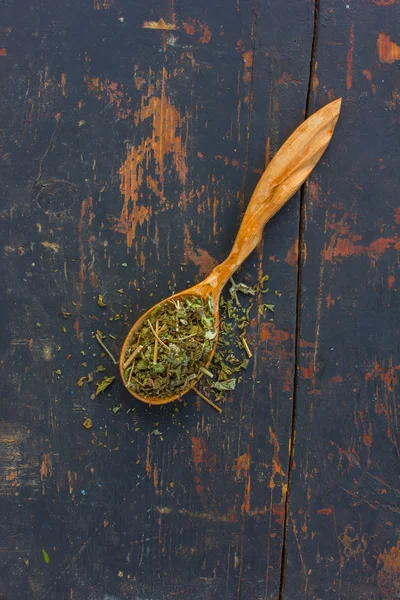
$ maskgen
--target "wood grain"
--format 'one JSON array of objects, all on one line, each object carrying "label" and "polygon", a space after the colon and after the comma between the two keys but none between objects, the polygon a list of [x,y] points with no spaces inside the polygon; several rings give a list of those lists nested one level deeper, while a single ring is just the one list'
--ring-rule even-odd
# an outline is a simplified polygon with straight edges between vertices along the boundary
[{"label": "wood grain", "polygon": [[395,62],[382,51],[382,35],[399,42],[395,24],[400,17],[397,3],[367,2],[363,7],[322,0],[319,11],[320,26],[314,60],[310,111],[324,104],[331,96],[344,95],[341,117],[335,132],[335,151],[327,150],[318,173],[311,175],[305,190],[301,247],[302,258],[296,406],[296,438],[289,491],[284,597],[288,599],[388,599],[400,594],[399,515],[399,463],[398,388],[400,315],[397,303],[399,254],[398,183],[398,73]]}]

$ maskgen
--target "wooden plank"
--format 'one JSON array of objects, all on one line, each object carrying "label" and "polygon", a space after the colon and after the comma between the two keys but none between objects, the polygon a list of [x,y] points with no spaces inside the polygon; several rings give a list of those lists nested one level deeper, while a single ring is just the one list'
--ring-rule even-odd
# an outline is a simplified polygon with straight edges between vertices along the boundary
[{"label": "wooden plank", "polygon": [[300,337],[298,343],[299,358],[296,403],[296,440],[289,497],[284,598],[289,599],[390,599],[400,595],[399,520],[399,469],[398,388],[400,315],[396,295],[399,289],[398,262],[399,257],[398,142],[398,33],[399,3],[376,0],[360,5],[324,1],[320,3],[318,40],[313,75],[312,111],[334,97],[344,96],[342,113],[331,145],[323,159],[321,168],[310,179],[306,189],[303,222]]},{"label": "wooden plank", "polygon": [[[268,271],[276,309],[273,322],[254,314],[250,343],[254,350],[254,366],[232,398],[225,404],[223,417],[188,395],[186,404],[155,410],[132,402],[117,379],[106,393],[93,399],[94,383],[77,386],[77,380],[103,363],[106,375],[119,375],[93,336],[101,329],[107,345],[116,356],[129,326],[143,308],[207,274],[229,252],[244,208],[267,161],[304,117],[312,37],[313,13],[307,2],[207,2],[173,7],[173,3],[141,3],[113,0],[66,3],[52,2],[9,3],[3,29],[4,49],[0,56],[6,75],[1,80],[3,148],[3,204],[2,237],[5,247],[2,299],[6,377],[1,403],[2,423],[0,427],[2,526],[0,561],[0,594],[7,598],[42,599],[137,598],[272,598],[278,595],[292,407],[299,195],[270,223],[263,247],[243,267],[239,276],[249,282]],[[82,426],[86,416],[94,423],[89,431]],[[97,294],[103,294],[106,308],[97,305]]]}]

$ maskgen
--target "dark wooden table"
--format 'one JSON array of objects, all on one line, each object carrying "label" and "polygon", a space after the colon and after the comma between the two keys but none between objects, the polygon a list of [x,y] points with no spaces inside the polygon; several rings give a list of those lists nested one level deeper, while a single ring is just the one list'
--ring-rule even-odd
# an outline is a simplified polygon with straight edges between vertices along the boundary
[{"label": "dark wooden table", "polygon": [[[112,0],[8,0],[3,3],[0,52],[1,84],[2,307],[3,376],[0,435],[0,595],[3,600],[143,600],[400,599],[399,361],[399,103],[399,0],[285,0],[175,2]],[[276,295],[274,321],[255,315],[250,334],[255,360],[240,386],[228,398],[221,416],[192,396],[163,410],[133,402],[117,379],[104,395],[91,399],[94,383],[78,387],[77,379],[104,363],[107,375],[119,375],[92,336],[100,328],[116,355],[129,326],[143,308],[203,277],[228,253],[250,195],[269,159],[306,115],[340,95],[344,106],[332,143],[306,185],[268,225],[262,246],[245,263],[237,277],[253,284],[265,272]],[[97,294],[103,294],[107,308],[97,306]],[[92,418],[92,429],[82,427],[86,417]]]}]

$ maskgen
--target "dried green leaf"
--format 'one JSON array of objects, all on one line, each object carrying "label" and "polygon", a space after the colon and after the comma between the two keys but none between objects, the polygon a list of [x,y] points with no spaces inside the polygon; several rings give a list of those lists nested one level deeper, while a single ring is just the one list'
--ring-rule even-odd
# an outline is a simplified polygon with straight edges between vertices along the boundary
[{"label": "dried green leaf", "polygon": [[106,305],[103,299],[103,295],[101,294],[99,294],[97,298],[97,303],[101,308],[106,307]]},{"label": "dried green leaf", "polygon": [[84,384],[86,380],[86,376],[83,376],[78,379],[77,384],[80,387],[82,387]]},{"label": "dried green leaf", "polygon": [[45,549],[42,548],[42,553],[45,563],[48,564],[50,563],[50,557],[48,553],[47,553]]},{"label": "dried green leaf", "polygon": [[236,379],[228,379],[230,380],[222,381],[218,381],[212,384],[211,387],[216,389],[220,391],[225,391],[234,390],[236,386]]},{"label": "dried green leaf", "polygon": [[96,396],[105,391],[112,383],[115,379],[115,375],[111,377],[106,377],[100,382],[96,384]]}]

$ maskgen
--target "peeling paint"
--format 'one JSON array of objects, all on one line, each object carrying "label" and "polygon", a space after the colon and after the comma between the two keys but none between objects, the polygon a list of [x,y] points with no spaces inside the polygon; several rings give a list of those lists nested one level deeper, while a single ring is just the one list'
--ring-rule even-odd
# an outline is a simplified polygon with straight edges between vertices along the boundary
[{"label": "peeling paint", "polygon": [[380,62],[392,64],[395,61],[400,59],[400,46],[391,40],[389,36],[384,33],[380,33],[377,40],[377,49],[378,55]]},{"label": "peeling paint", "polygon": [[[152,134],[141,141],[138,145],[128,148],[127,157],[120,169],[120,190],[124,200],[120,216],[115,225],[115,230],[126,235],[127,247],[131,249],[137,226],[141,225],[149,219],[151,209],[143,204],[139,204],[142,188],[149,190],[157,196],[161,205],[166,201],[164,194],[165,158],[171,156],[176,173],[182,185],[186,182],[187,167],[186,162],[186,143],[183,139],[182,127],[185,122],[185,117],[181,117],[177,109],[167,98],[165,90],[165,80],[167,75],[164,68],[163,73],[161,95],[142,98],[142,106],[134,115],[134,121],[137,128],[143,123],[150,120],[152,127]],[[147,172],[147,165],[151,160],[155,160],[155,177],[150,176]]]},{"label": "peeling paint", "polygon": [[201,35],[198,40],[200,43],[205,44],[209,43],[211,41],[212,33],[210,29],[207,24],[202,23],[199,21],[192,18],[189,18],[187,22],[183,22],[183,29],[187,35],[193,36],[197,33],[200,33]]},{"label": "peeling paint", "polygon": [[198,249],[193,249],[193,244],[190,237],[188,225],[184,224],[184,254],[185,260],[189,260],[198,267],[199,271],[199,276],[203,278],[207,276],[218,263],[218,261],[212,257],[210,255],[206,250]]},{"label": "peeling paint", "polygon": [[400,591],[400,542],[398,542],[397,546],[393,546],[390,550],[385,550],[378,555],[377,564],[379,569],[377,579],[382,594],[382,598],[389,600],[399,597]]},{"label": "peeling paint", "polygon": [[162,18],[161,18],[157,21],[145,21],[142,26],[142,27],[146,29],[167,30],[175,30],[177,29],[176,25],[172,23],[168,23]]}]

